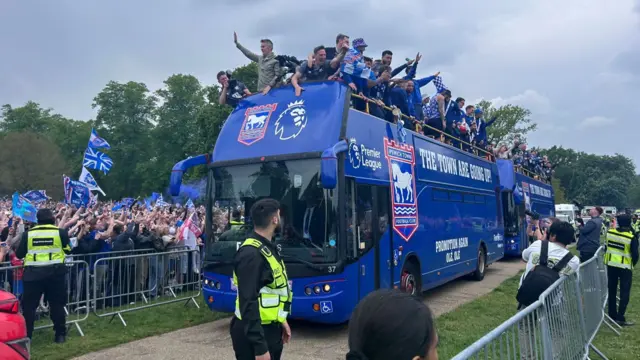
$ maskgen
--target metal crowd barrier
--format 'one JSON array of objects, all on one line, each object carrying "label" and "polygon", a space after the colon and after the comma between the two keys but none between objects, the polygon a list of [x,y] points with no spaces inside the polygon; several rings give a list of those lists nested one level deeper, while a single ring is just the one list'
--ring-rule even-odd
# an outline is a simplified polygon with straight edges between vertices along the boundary
[{"label": "metal crowd barrier", "polygon": [[[66,326],[74,325],[82,337],[84,335],[79,323],[87,319],[89,314],[89,278],[79,280],[78,275],[88,270],[89,266],[86,261],[64,261],[67,269],[65,282],[67,298],[65,309],[66,316]],[[24,290],[24,285],[22,280],[22,276],[24,269],[22,266],[5,266],[0,268],[0,273],[1,289],[12,293],[21,301]],[[49,318],[49,308],[45,296],[43,296],[36,312],[35,330],[53,327],[53,324]]]},{"label": "metal crowd barrier", "polygon": [[605,308],[608,297],[606,267],[603,262],[604,248],[600,248],[592,259],[580,265],[577,273],[561,278],[542,294],[539,300],[522,310],[454,357],[453,360],[476,359],[520,359],[524,360],[535,359],[556,359],[561,360],[570,359],[588,359],[590,349],[606,360],[606,356],[591,343],[603,323],[615,330],[606,320]]},{"label": "metal crowd barrier", "polygon": [[[67,269],[65,283],[67,298],[65,309],[67,326],[75,326],[81,336],[85,336],[79,323],[87,319],[91,311],[98,317],[112,316],[110,322],[117,316],[126,327],[122,313],[183,301],[187,304],[192,303],[199,308],[196,298],[201,295],[200,254],[198,249],[190,250],[186,247],[171,247],[164,252],[158,252],[152,249],[146,249],[105,253],[72,255],[68,256],[65,261]],[[2,263],[0,267],[0,288],[12,293],[21,301],[24,287],[22,280],[23,267]],[[52,323],[49,319],[49,308],[44,295],[36,314],[35,330],[53,327]]]},{"label": "metal crowd barrier", "polygon": [[201,283],[199,261],[199,250],[171,250],[164,252],[102,258],[94,262],[92,275],[93,285],[92,307],[95,315],[99,317],[111,317],[110,322],[117,316],[124,326],[128,325],[121,314],[128,312],[176,302],[185,301],[185,306],[191,302],[199,308],[195,298],[201,295]]}]

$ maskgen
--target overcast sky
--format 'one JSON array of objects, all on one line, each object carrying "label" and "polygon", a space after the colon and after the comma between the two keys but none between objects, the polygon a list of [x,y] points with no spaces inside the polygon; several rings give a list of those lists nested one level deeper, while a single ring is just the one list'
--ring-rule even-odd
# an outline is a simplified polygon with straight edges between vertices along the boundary
[{"label": "overcast sky", "polygon": [[174,73],[194,74],[205,84],[214,83],[217,70],[234,68],[248,62],[232,43],[233,31],[237,30],[241,44],[257,52],[260,38],[268,37],[274,41],[276,53],[304,57],[316,45],[332,46],[338,32],[365,39],[369,46],[366,53],[377,58],[385,48],[394,51],[394,66],[420,51],[423,55],[419,75],[441,71],[444,83],[457,95],[470,101],[485,98],[500,104],[510,103],[529,108],[540,129],[529,137],[530,145],[546,147],[556,145],[603,154],[621,153],[632,158],[640,170],[640,154],[637,150],[640,122],[636,113],[640,96],[640,0],[563,0],[477,1],[357,0],[294,1],[290,0],[55,0],[1,0],[0,8],[0,103],[19,106],[31,99],[68,117],[84,120],[96,117],[90,102],[109,80],[145,82],[153,91],[162,86],[162,81]]}]

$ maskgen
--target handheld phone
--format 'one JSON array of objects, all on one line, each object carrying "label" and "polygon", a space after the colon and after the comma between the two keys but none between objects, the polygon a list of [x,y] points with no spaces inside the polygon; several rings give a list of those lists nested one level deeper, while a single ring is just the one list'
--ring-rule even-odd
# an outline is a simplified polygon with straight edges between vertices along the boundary
[{"label": "handheld phone", "polygon": [[5,242],[1,242],[0,245],[0,247],[6,247],[9,245]]}]

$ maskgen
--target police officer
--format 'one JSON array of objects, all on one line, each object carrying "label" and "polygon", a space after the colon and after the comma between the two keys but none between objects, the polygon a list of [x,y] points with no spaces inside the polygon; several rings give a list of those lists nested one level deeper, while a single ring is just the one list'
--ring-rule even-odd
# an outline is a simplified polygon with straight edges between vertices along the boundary
[{"label": "police officer", "polygon": [[278,201],[267,198],[258,201],[251,207],[250,214],[254,229],[250,236],[244,241],[235,255],[233,280],[237,287],[235,314],[231,321],[230,332],[236,359],[241,360],[249,359],[280,360],[283,349],[283,343],[287,343],[292,335],[286,319],[290,309],[292,296],[284,263],[271,240],[276,229],[280,227],[280,205]]},{"label": "police officer", "polygon": [[56,227],[54,213],[49,209],[39,209],[36,215],[38,224],[23,234],[21,241],[16,251],[16,256],[24,261],[24,270],[23,277],[24,291],[22,300],[23,314],[26,322],[28,338],[32,336],[36,311],[43,293],[49,303],[50,315],[55,333],[55,343],[61,343],[65,342],[66,332],[65,324],[66,320],[65,310],[67,295],[65,283],[66,268],[64,262],[66,253],[71,251],[69,237],[67,231]]},{"label": "police officer", "polygon": [[[629,302],[630,293],[632,282],[632,273],[633,267],[637,264],[639,257],[639,249],[638,236],[634,235],[631,225],[631,217],[625,213],[617,216],[618,229],[610,229],[607,234],[606,241],[606,251],[604,261],[607,266],[609,294],[609,301],[608,308],[610,317],[622,326],[629,326],[634,324],[626,320],[624,315]],[[618,284],[620,284],[620,299],[619,306],[616,306],[616,299]]]}]

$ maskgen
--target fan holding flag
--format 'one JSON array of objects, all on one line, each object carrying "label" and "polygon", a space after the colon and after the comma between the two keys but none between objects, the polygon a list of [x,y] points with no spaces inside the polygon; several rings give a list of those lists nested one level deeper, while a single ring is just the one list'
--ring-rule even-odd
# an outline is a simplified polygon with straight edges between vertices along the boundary
[{"label": "fan holding flag", "polygon": [[442,83],[442,78],[438,75],[432,80],[437,89],[437,93],[431,97],[426,108],[427,127],[424,128],[425,135],[435,138],[440,138],[440,131],[444,131],[451,134],[451,130],[446,120],[446,115],[451,105],[451,91]]}]

